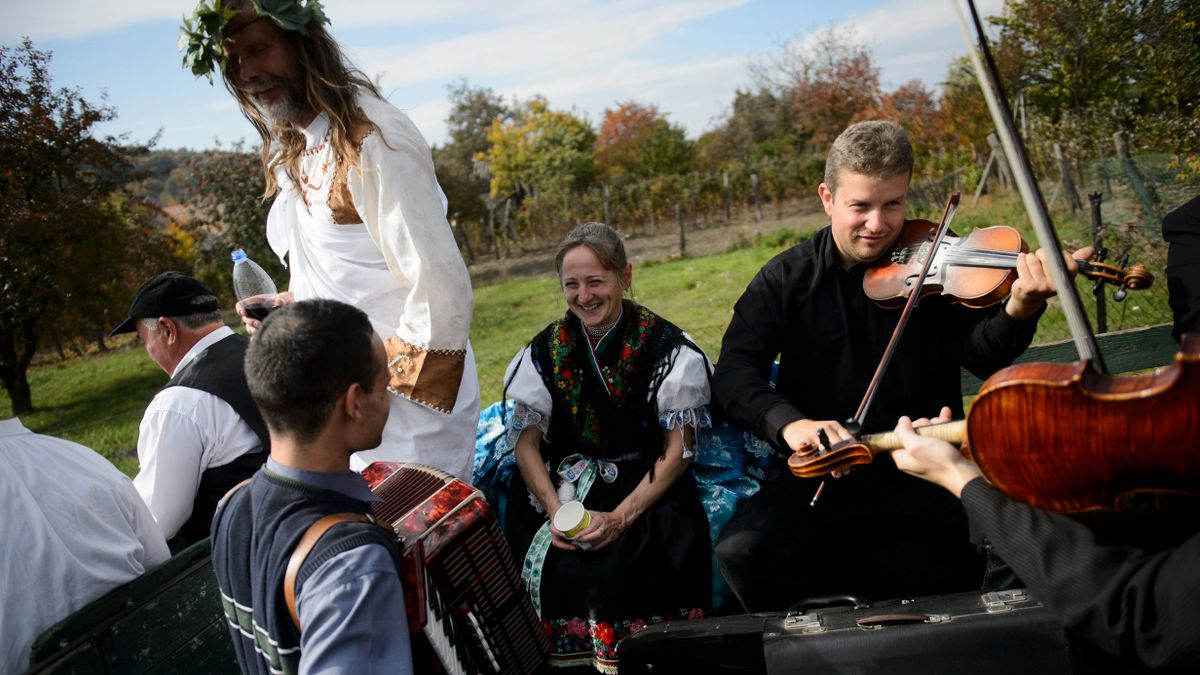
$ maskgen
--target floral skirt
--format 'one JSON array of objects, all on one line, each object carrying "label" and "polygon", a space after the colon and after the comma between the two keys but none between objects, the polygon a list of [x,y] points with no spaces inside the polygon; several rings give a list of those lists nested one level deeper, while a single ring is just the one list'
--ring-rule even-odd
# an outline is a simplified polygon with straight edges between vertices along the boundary
[{"label": "floral skirt", "polygon": [[[538,594],[543,627],[551,643],[551,666],[578,666],[590,662],[602,673],[617,673],[620,641],[650,624],[673,620],[702,618],[710,612],[712,584],[711,547],[707,522],[691,473],[685,473],[613,543],[599,550],[570,552],[550,547],[540,567]],[[525,560],[536,533],[547,517],[531,504],[526,486],[519,476],[513,477],[504,526],[518,564]],[[596,481],[583,501],[592,510],[612,511],[644,475],[629,471],[611,484]]]},{"label": "floral skirt", "polygon": [[621,641],[650,625],[666,621],[704,618],[704,611],[700,607],[687,610],[681,610],[673,616],[652,616],[645,619],[624,620],[613,623],[580,618],[543,620],[542,624],[551,645],[550,666],[555,667],[571,667],[591,664],[600,672],[610,674],[617,673],[619,662],[617,651]]}]

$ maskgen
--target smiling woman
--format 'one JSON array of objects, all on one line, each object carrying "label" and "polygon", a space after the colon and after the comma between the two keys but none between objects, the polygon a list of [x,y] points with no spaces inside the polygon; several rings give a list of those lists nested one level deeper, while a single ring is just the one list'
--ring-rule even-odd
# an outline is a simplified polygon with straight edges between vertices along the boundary
[{"label": "smiling woman", "polygon": [[[556,263],[568,312],[533,338],[513,359],[505,379],[514,407],[505,427],[520,473],[511,482],[503,524],[515,554],[524,558],[523,575],[552,642],[552,658],[557,665],[591,664],[601,672],[616,672],[618,641],[653,622],[705,616],[711,603],[711,555],[707,523],[689,467],[696,430],[710,426],[707,358],[685,333],[667,320],[622,296],[631,286],[632,270],[619,235],[607,225],[589,222],[573,230],[559,246]],[[575,509],[571,525],[560,515]]]},{"label": "smiling woman", "polygon": [[569,309],[583,324],[590,336],[603,337],[622,315],[621,297],[630,288],[632,281],[632,265],[626,261],[623,266],[614,261],[602,262],[592,248],[581,245],[567,250],[559,257],[558,264],[561,282]]}]

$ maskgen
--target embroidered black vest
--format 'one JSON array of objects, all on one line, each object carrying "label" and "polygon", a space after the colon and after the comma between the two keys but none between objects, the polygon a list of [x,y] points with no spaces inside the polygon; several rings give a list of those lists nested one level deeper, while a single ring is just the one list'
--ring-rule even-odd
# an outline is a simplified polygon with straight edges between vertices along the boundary
[{"label": "embroidered black vest", "polygon": [[205,468],[202,473],[190,517],[168,543],[173,553],[208,536],[213,514],[221,497],[234,486],[253,475],[265,461],[269,452],[269,434],[260,412],[250,395],[243,368],[245,353],[250,341],[245,337],[234,333],[209,346],[183,368],[179,369],[164,387],[182,386],[207,392],[225,401],[258,436],[261,446],[222,466]]},{"label": "embroidered black vest", "polygon": [[[617,325],[595,348],[595,362],[580,320],[570,312],[537,335],[530,344],[531,357],[552,397],[553,413],[542,447],[543,456],[554,466],[565,456],[578,452],[600,459],[613,459],[641,449],[662,447],[662,431],[658,421],[657,392],[671,365],[675,348],[688,342],[679,328],[642,306],[624,300],[622,316]],[[652,465],[658,453],[645,458]]]}]

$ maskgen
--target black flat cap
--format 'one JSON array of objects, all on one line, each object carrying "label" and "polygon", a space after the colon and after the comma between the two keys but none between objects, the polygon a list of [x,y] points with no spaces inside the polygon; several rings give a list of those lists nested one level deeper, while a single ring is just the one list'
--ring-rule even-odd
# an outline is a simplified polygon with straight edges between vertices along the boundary
[{"label": "black flat cap", "polygon": [[110,332],[110,336],[135,331],[135,321],[142,318],[172,317],[211,312],[219,309],[214,293],[197,279],[175,272],[165,272],[146,281],[137,289],[127,318]]}]

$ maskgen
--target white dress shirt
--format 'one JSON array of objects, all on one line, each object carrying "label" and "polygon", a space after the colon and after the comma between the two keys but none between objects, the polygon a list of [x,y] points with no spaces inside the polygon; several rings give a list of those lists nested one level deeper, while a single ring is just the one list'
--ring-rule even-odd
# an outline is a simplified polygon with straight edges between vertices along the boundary
[{"label": "white dress shirt", "polygon": [[[161,390],[147,407],[140,425],[137,450],[140,469],[133,482],[158,524],[165,539],[173,537],[190,517],[202,474],[207,468],[223,466],[262,444],[259,437],[228,403],[213,394],[183,386],[173,386]],[[178,372],[208,347],[234,333],[229,327],[223,326],[205,336],[184,355],[174,372]]]},{"label": "white dress shirt", "polygon": [[0,629],[0,673],[22,672],[28,665],[32,643],[42,632],[92,600],[168,560],[167,546],[148,510],[127,478],[104,458],[85,447],[67,440],[31,433],[15,418],[0,421]]}]

